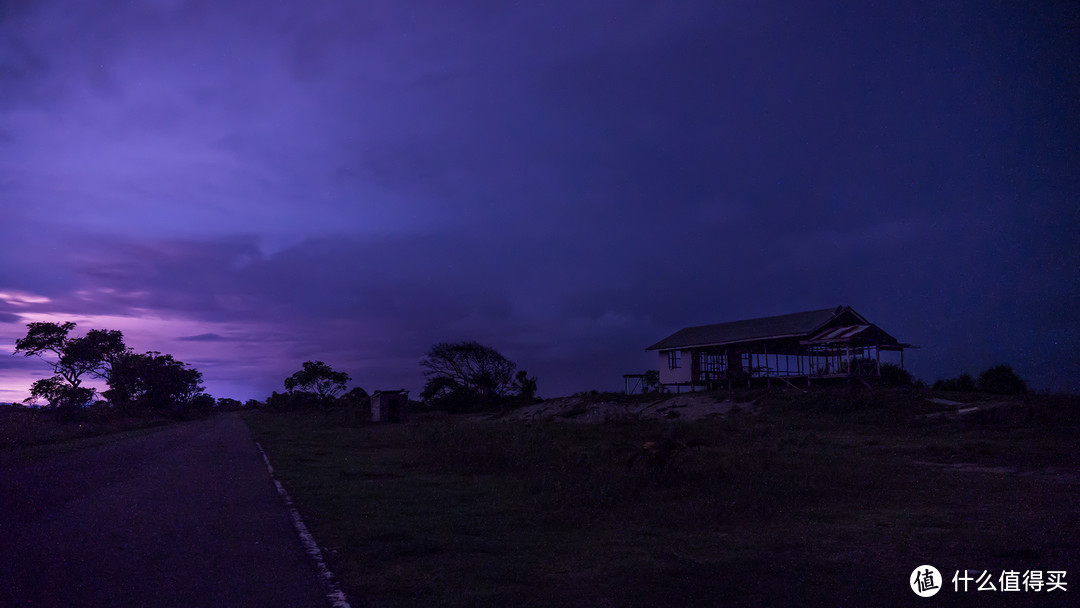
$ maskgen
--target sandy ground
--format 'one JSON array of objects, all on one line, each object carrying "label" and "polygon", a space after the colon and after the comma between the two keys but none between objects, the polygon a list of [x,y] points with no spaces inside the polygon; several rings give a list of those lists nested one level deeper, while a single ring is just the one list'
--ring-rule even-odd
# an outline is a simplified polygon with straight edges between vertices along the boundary
[{"label": "sandy ground", "polygon": [[713,393],[689,393],[680,395],[661,395],[655,400],[639,403],[628,403],[604,401],[591,403],[580,397],[568,397],[552,399],[516,410],[501,419],[516,420],[558,419],[571,422],[596,423],[624,418],[697,420],[726,414],[734,407],[744,408],[751,407],[753,403],[741,403],[720,397]]},{"label": "sandy ground", "polygon": [[[735,408],[745,411],[759,407],[754,400],[741,402],[721,393],[698,392],[675,395],[668,394],[658,395],[655,399],[629,403],[617,401],[602,401],[594,402],[584,397],[564,397],[551,399],[515,410],[507,415],[498,416],[499,420],[558,420],[581,423],[598,423],[626,418],[696,420],[725,415]],[[927,401],[942,406],[940,411],[926,414],[926,418],[953,418],[1015,404],[1010,401],[968,403],[938,398],[928,398]]]}]

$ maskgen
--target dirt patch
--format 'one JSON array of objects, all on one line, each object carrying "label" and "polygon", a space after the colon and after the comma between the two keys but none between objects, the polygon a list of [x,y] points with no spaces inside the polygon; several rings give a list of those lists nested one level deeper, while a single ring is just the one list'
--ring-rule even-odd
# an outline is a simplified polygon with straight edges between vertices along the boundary
[{"label": "dirt patch", "polygon": [[963,462],[957,463],[940,463],[924,461],[913,461],[915,465],[967,473],[984,473],[1009,476],[1030,477],[1062,483],[1076,484],[1080,482],[1080,474],[1053,468],[1048,468],[1032,470],[1022,470],[1016,467],[994,466]]},{"label": "dirt patch", "polygon": [[968,403],[958,402],[945,399],[930,398],[926,400],[935,404],[952,406],[950,409],[927,414],[923,417],[930,419],[937,418],[951,418],[962,417],[979,412],[984,412],[1005,407],[1014,407],[1020,403],[1012,401]]},{"label": "dirt patch", "polygon": [[516,410],[500,419],[507,420],[559,420],[581,423],[596,423],[624,419],[664,419],[695,420],[726,415],[733,407],[746,408],[754,403],[739,403],[730,399],[723,399],[714,394],[705,393],[691,394],[661,396],[653,401],[604,401],[592,402],[582,397],[568,397],[552,399]]}]

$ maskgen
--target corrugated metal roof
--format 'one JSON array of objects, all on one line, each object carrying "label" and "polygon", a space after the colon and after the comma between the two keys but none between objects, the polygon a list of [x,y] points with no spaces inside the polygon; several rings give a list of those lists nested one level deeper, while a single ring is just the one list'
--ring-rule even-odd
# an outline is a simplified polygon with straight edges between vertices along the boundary
[{"label": "corrugated metal roof", "polygon": [[820,333],[805,341],[807,343],[823,343],[844,341],[870,328],[872,325],[857,325],[853,326],[846,326],[831,328]]},{"label": "corrugated metal roof", "polygon": [[658,350],[698,346],[719,345],[744,341],[792,336],[805,336],[827,323],[847,308],[840,307],[768,317],[724,323],[685,328],[647,348],[646,350]]}]

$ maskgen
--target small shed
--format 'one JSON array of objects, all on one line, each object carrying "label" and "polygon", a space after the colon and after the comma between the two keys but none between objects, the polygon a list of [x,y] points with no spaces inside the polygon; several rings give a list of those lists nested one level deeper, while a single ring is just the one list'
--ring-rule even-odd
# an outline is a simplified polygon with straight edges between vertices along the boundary
[{"label": "small shed", "polygon": [[375,391],[371,397],[371,404],[372,422],[404,422],[407,416],[408,391],[404,389],[399,390]]}]

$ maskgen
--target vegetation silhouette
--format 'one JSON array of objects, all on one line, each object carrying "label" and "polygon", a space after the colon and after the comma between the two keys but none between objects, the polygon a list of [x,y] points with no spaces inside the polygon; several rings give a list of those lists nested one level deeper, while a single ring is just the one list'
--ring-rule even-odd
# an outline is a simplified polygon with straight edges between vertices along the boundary
[{"label": "vegetation silhouette", "polygon": [[284,387],[291,392],[297,389],[315,393],[320,400],[327,401],[331,399],[339,392],[343,391],[350,378],[348,374],[336,371],[322,361],[305,361],[301,370],[284,379]]},{"label": "vegetation silhouette", "polygon": [[965,372],[954,378],[936,380],[932,387],[934,391],[973,392],[978,391],[992,394],[1013,395],[1023,394],[1028,392],[1027,384],[1014,370],[1010,365],[1002,364],[984,370],[975,378]]},{"label": "vegetation silhouette", "polygon": [[70,335],[77,325],[73,322],[36,322],[27,324],[27,335],[16,341],[14,354],[38,357],[52,365],[54,376],[34,381],[30,389],[29,404],[43,398],[60,420],[72,420],[85,415],[97,391],[81,384],[87,376],[103,380],[110,388],[101,394],[107,401],[106,409],[114,414],[128,415],[148,411],[184,416],[193,411],[204,414],[214,408],[214,399],[206,394],[201,372],[175,359],[170,355],[154,351],[138,355],[125,345],[122,332],[115,330],[92,329],[80,338]]},{"label": "vegetation silhouette", "polygon": [[996,394],[1022,394],[1028,391],[1025,381],[1008,365],[1002,364],[985,370],[979,374],[977,381],[977,388],[984,392]]},{"label": "vegetation silhouette", "polygon": [[443,342],[434,344],[420,363],[426,380],[421,396],[422,401],[431,408],[452,411],[471,411],[490,410],[509,403],[531,402],[536,398],[537,378],[529,376],[525,370],[515,372],[517,366],[495,349],[473,341],[455,343]]},{"label": "vegetation silhouette", "polygon": [[[285,393],[274,392],[267,398],[265,406],[268,411],[287,411],[333,407],[337,406],[349,408],[370,417],[370,397],[363,388],[356,387],[339,396],[337,394],[344,390],[351,377],[347,373],[334,370],[331,366],[321,361],[308,361],[303,363],[302,368],[284,380]],[[249,407],[255,407],[261,404],[249,402]]]}]

